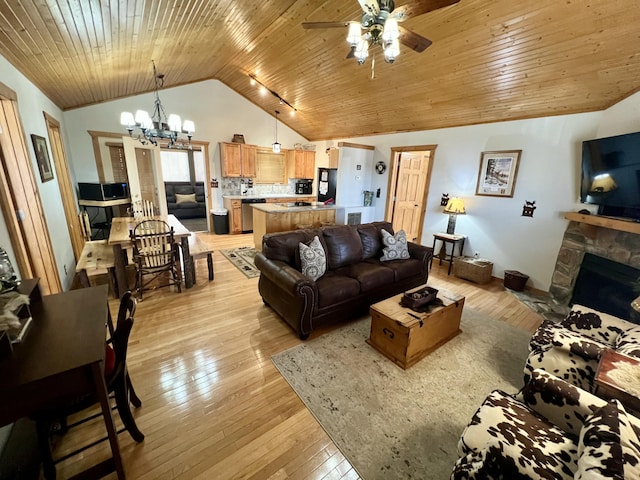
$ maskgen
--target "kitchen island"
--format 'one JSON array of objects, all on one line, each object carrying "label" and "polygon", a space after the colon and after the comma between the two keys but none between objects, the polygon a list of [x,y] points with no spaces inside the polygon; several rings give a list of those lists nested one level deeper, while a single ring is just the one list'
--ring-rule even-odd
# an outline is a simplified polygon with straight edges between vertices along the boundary
[{"label": "kitchen island", "polygon": [[337,206],[333,205],[311,205],[297,206],[295,202],[289,203],[274,203],[252,204],[253,212],[253,222],[254,242],[256,249],[261,251],[262,245],[262,238],[264,234],[276,232],[294,230],[302,226],[309,228],[315,228],[319,227],[323,224],[335,223]]}]

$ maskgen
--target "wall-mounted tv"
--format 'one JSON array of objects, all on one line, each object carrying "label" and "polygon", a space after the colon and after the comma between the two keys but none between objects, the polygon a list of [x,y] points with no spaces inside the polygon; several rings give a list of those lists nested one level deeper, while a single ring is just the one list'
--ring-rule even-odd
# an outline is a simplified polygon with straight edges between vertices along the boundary
[{"label": "wall-mounted tv", "polygon": [[640,221],[640,132],[604,138],[584,141],[582,147],[581,202],[598,205],[598,214],[607,216],[627,218],[633,220]]}]

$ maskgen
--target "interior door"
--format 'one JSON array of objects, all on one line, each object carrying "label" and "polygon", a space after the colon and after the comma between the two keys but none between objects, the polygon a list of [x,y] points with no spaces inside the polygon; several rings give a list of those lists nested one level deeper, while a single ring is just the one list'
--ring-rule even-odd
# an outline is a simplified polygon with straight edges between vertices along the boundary
[{"label": "interior door", "polygon": [[432,162],[435,146],[426,147],[404,147],[392,150],[393,155],[390,181],[389,196],[387,200],[387,212],[385,218],[392,223],[395,232],[402,229],[406,232],[408,241],[420,242],[424,220],[427,195],[432,166]]},{"label": "interior door", "polygon": [[161,216],[167,216],[168,214],[161,162],[160,151],[159,147],[148,144],[144,145],[136,139],[128,137],[123,137],[123,144],[127,169],[129,180],[130,197],[132,202],[143,200],[149,200],[156,206]]}]

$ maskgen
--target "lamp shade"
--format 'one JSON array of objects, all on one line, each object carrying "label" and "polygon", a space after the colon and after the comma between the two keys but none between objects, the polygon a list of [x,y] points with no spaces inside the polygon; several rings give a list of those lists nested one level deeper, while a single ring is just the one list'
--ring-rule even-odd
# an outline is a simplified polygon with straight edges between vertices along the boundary
[{"label": "lamp shade", "polygon": [[444,210],[444,213],[453,214],[466,214],[464,203],[462,199],[457,197],[452,197],[448,202]]}]

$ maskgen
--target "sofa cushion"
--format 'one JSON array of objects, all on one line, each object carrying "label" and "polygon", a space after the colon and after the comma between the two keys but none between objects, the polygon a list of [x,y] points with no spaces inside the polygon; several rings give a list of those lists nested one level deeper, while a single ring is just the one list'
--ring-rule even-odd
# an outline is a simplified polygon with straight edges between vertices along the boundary
[{"label": "sofa cushion", "polygon": [[262,241],[262,252],[269,260],[282,261],[295,268],[300,271],[301,269],[299,258],[299,243],[303,243],[307,244],[313,240],[314,236],[320,236],[323,234],[318,230],[294,230],[296,231],[271,233],[264,235]]},{"label": "sofa cushion", "polygon": [[187,194],[181,194],[177,193],[175,194],[176,200],[176,204],[192,203],[196,203],[196,197],[195,193]]},{"label": "sofa cushion", "polygon": [[636,326],[621,332],[616,339],[615,346],[616,352],[640,358],[640,326]]},{"label": "sofa cushion", "polygon": [[363,224],[356,227],[361,240],[363,251],[362,255],[364,259],[379,258],[382,254],[382,240],[380,231],[374,224]]},{"label": "sofa cushion", "polygon": [[594,310],[590,308],[579,305],[574,305],[571,311],[564,320],[560,322],[562,326],[571,330],[582,334],[610,346],[613,346],[617,337],[620,333],[628,328],[630,322],[618,318],[611,315]]},{"label": "sofa cushion", "polygon": [[331,270],[358,262],[362,260],[363,249],[360,236],[354,226],[346,225],[337,225],[335,226],[326,226],[322,228],[324,240],[326,248],[328,268]]},{"label": "sofa cushion", "polygon": [[[394,277],[396,282],[415,276],[420,275],[423,265],[420,260],[411,258],[406,260],[393,260],[384,262],[384,267],[394,271]],[[380,265],[381,261],[378,259],[368,259],[368,263]]]},{"label": "sofa cushion", "polygon": [[487,449],[493,462],[502,461],[505,468],[512,468],[523,476],[506,476],[494,478],[537,478],[571,479],[576,468],[577,452],[575,441],[562,430],[545,419],[511,396],[499,390],[494,390],[484,401],[463,433],[458,446],[459,454],[466,455],[472,451],[480,452]]},{"label": "sofa cushion", "polygon": [[307,245],[303,243],[299,243],[299,252],[301,263],[301,273],[315,281],[325,273],[326,269],[326,255],[324,249],[319,240],[318,236],[315,236],[311,243]]},{"label": "sofa cushion", "polygon": [[317,304],[319,308],[330,306],[350,299],[360,294],[360,284],[356,279],[337,274],[330,270],[316,281],[316,286],[318,293],[318,299]]},{"label": "sofa cushion", "polygon": [[580,433],[578,448],[579,455],[575,475],[575,479],[640,479],[640,470],[638,464],[638,438],[630,424],[624,407],[616,400],[612,400],[587,418]]},{"label": "sofa cushion", "polygon": [[393,283],[395,275],[393,270],[387,268],[379,263],[375,264],[368,262],[360,262],[358,263],[339,268],[333,271],[337,274],[356,279],[360,284],[360,290],[363,292],[369,291],[379,287]]},{"label": "sofa cushion", "polygon": [[406,235],[405,231],[403,230],[398,231],[395,235],[392,235],[384,229],[381,231],[382,235],[382,241],[384,245],[382,258],[381,256],[380,261],[399,260],[405,260],[410,258],[408,250]]}]

